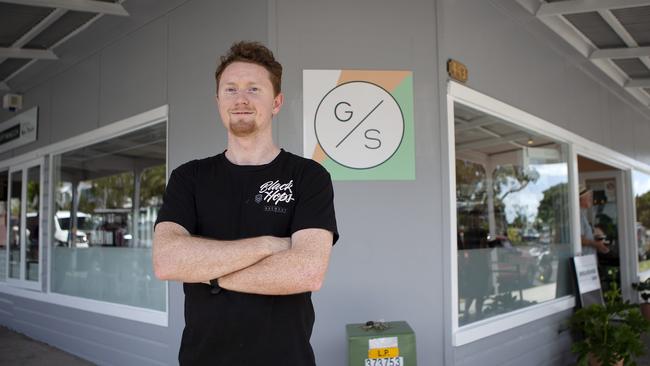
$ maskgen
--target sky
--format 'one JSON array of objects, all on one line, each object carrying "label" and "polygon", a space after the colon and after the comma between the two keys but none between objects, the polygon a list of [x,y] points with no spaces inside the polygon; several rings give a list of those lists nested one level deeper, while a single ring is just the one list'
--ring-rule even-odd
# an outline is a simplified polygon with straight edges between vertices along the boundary
[{"label": "sky", "polygon": [[[509,194],[504,200],[506,220],[511,224],[516,217],[518,208],[524,211],[530,222],[534,221],[537,215],[540,202],[543,198],[545,190],[560,183],[564,183],[568,182],[568,170],[567,163],[544,164],[530,164],[528,168],[536,170],[539,174],[539,178],[535,183],[531,182],[521,191]],[[650,176],[647,183],[650,190]]]}]

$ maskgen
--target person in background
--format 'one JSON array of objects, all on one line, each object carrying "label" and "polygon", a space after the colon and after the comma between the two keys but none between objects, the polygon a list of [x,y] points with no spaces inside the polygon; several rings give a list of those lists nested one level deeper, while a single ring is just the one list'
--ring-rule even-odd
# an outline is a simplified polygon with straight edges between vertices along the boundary
[{"label": "person in background", "polygon": [[593,191],[583,186],[581,186],[579,191],[580,213],[581,241],[583,255],[588,254],[595,254],[596,252],[604,254],[608,253],[609,249],[606,244],[604,234],[600,228],[594,228],[589,221],[589,215],[593,206]]}]

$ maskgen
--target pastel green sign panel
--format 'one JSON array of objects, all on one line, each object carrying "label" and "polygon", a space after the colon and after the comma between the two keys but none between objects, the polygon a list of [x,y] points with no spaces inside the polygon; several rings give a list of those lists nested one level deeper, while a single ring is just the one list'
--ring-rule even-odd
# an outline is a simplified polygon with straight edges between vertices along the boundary
[{"label": "pastel green sign panel", "polygon": [[413,94],[413,73],[408,71],[342,70],[303,70],[304,129],[304,155],[321,163],[330,173],[334,180],[415,180]]}]

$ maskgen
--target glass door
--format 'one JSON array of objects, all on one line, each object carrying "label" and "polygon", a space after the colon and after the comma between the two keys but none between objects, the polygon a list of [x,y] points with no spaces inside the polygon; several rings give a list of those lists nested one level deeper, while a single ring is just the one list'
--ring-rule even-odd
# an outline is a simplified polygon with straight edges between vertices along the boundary
[{"label": "glass door", "polygon": [[[40,289],[41,257],[40,220],[42,216],[41,206],[42,188],[42,159],[21,165],[13,167],[8,171],[8,198],[6,214],[6,229],[5,242],[8,243],[6,251],[6,274],[7,282],[23,287]],[[2,178],[0,174],[0,187],[2,182]]]}]

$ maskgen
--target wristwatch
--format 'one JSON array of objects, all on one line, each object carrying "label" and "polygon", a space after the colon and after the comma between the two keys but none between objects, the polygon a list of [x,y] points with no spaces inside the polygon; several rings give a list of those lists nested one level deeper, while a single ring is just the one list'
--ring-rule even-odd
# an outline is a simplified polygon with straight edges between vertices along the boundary
[{"label": "wristwatch", "polygon": [[211,294],[215,295],[220,293],[222,289],[219,285],[218,281],[218,277],[217,279],[214,279],[210,280],[211,290],[210,289]]}]

